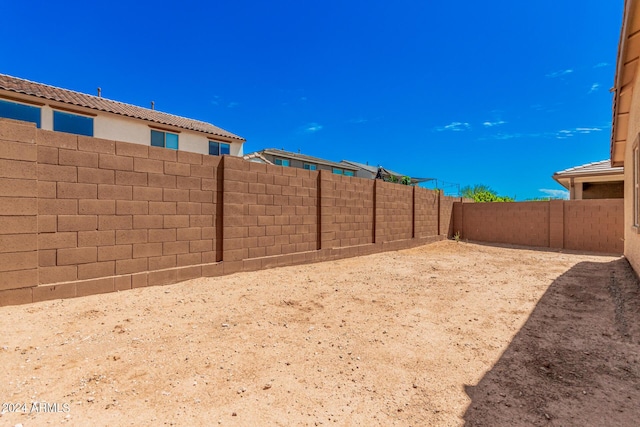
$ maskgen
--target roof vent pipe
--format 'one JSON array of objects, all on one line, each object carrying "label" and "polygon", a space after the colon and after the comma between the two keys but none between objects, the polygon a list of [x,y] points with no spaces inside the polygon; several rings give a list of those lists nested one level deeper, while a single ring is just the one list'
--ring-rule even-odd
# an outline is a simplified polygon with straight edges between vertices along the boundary
[{"label": "roof vent pipe", "polygon": [[155,102],[153,101],[151,101],[151,109],[154,110],[155,110]]},{"label": "roof vent pipe", "polygon": [[101,97],[101,89],[99,86],[97,89],[97,96],[100,97]]}]

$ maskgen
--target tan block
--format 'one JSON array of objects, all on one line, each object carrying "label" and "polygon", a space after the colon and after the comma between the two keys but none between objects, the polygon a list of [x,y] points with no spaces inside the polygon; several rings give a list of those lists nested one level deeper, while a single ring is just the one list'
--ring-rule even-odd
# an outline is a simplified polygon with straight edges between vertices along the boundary
[{"label": "tan block", "polygon": [[142,243],[133,245],[133,258],[142,258],[155,257],[162,256],[162,243],[158,242],[159,243]]},{"label": "tan block", "polygon": [[57,183],[52,181],[51,182],[47,181],[30,181],[20,180],[23,182],[37,182],[37,197],[41,199],[55,199],[57,196]]},{"label": "tan block", "polygon": [[0,253],[0,275],[2,272],[11,271],[32,269],[38,267],[38,256],[37,251],[32,251],[28,252],[16,252]]},{"label": "tan block", "polygon": [[164,228],[185,228],[189,227],[189,215],[164,215]]},{"label": "tan block", "polygon": [[37,235],[33,233],[29,234],[20,234],[4,235],[0,235],[0,253],[15,252],[23,252],[37,250]]},{"label": "tan block", "polygon": [[102,279],[85,281],[83,282],[78,282],[76,285],[76,296],[78,297],[99,294],[105,293],[114,292],[115,290],[114,278],[104,278]]},{"label": "tan block", "polygon": [[[37,179],[41,181],[73,182],[77,182],[77,168],[74,166],[66,166],[43,164],[37,164]],[[2,165],[0,160],[0,162],[0,168]],[[33,177],[29,178],[33,180]]]},{"label": "tan block", "polygon": [[83,151],[88,151],[98,153],[111,154],[115,154],[115,141],[85,136],[78,136],[77,144],[78,150]]},{"label": "tan block", "polygon": [[76,296],[76,283],[75,282],[71,283],[66,283],[55,285],[48,285],[40,286],[33,288],[33,302],[37,302],[58,299],[72,298]]},{"label": "tan block", "polygon": [[58,157],[58,164],[62,165],[73,166],[79,166],[91,168],[98,168],[98,154],[89,152],[78,151],[74,150],[60,149]]},{"label": "tan block", "polygon": [[132,276],[130,275],[126,275],[122,276],[116,276],[114,279],[114,290],[116,291],[120,291],[127,290],[132,288]]},{"label": "tan block", "polygon": [[146,229],[141,229],[137,230],[116,230],[116,242],[118,245],[127,244],[142,243],[146,243],[148,238],[148,234]]},{"label": "tan block", "polygon": [[131,285],[132,289],[141,287],[145,287],[148,286],[148,274],[149,273],[145,272],[143,273],[135,274],[131,275]]},{"label": "tan block", "polygon": [[80,247],[105,246],[115,245],[115,231],[110,230],[108,231],[81,231],[77,233],[77,246]]},{"label": "tan block", "polygon": [[189,253],[189,242],[185,241],[176,241],[172,242],[163,242],[163,255],[172,255],[184,253]]},{"label": "tan block", "polygon": [[[32,162],[12,160],[0,159],[0,178],[30,179],[35,179],[38,175],[37,171],[38,171],[36,163]],[[46,167],[50,165],[42,165]]]},{"label": "tan block", "polygon": [[176,241],[176,229],[161,229],[163,230],[155,229],[150,229],[148,232],[148,242],[163,242]]},{"label": "tan block", "polygon": [[213,201],[213,192],[211,191],[189,190],[189,199],[191,202],[208,203],[212,203]]},{"label": "tan block", "polygon": [[202,204],[193,202],[177,202],[177,215],[198,215],[202,214]]},{"label": "tan block", "polygon": [[0,140],[14,141],[33,144],[36,140],[36,135],[37,129],[35,124],[11,119],[2,118],[0,121]]},{"label": "tan block", "polygon": [[177,203],[175,202],[157,202],[149,201],[149,213],[153,215],[175,215],[177,212],[177,207],[176,209]]},{"label": "tan block", "polygon": [[148,173],[148,187],[171,188],[176,188],[176,183],[177,181],[175,176],[164,175],[162,171],[159,173]]},{"label": "tan block", "polygon": [[172,149],[157,147],[149,146],[149,159],[155,159],[167,161],[173,161],[173,162],[177,161],[177,151]]},{"label": "tan block", "polygon": [[204,252],[213,250],[213,240],[199,240],[197,241],[191,241],[190,244],[190,252]]},{"label": "tan block", "polygon": [[70,149],[75,150],[78,148],[78,139],[77,135],[67,134],[69,133],[58,132],[42,129],[37,130],[37,144],[40,146],[50,146],[60,148]]},{"label": "tan block", "polygon": [[39,250],[48,249],[73,248],[77,246],[77,233],[73,232],[60,232],[56,233],[47,233],[38,235],[38,246]]},{"label": "tan block", "polygon": [[185,266],[196,265],[201,264],[201,253],[191,253],[187,254],[178,254],[177,257],[177,266]]},{"label": "tan block", "polygon": [[116,206],[116,211],[117,215],[148,215],[148,203],[145,201],[132,201],[118,200]]},{"label": "tan block", "polygon": [[201,179],[197,177],[191,177],[177,176],[177,189],[190,189],[201,190]]},{"label": "tan block", "polygon": [[98,248],[98,261],[109,261],[123,259],[127,259],[132,258],[132,245],[115,245],[113,246],[102,246]]},{"label": "tan block", "polygon": [[163,191],[163,200],[169,202],[189,202],[189,190],[177,189],[172,189],[165,188]]},{"label": "tan block", "polygon": [[99,215],[98,218],[98,229],[102,231],[103,230],[132,230],[132,216],[125,216]]},{"label": "tan block", "polygon": [[78,213],[82,215],[114,215],[116,212],[116,200],[94,200],[89,199],[85,200],[78,200]]},{"label": "tan block", "polygon": [[172,269],[168,270],[158,271],[153,271],[149,272],[148,281],[149,286],[165,285],[177,283],[177,273],[176,269]]},{"label": "tan block", "polygon": [[177,154],[177,158],[178,162],[182,163],[186,163],[194,165],[202,165],[204,155],[185,151],[178,150]]},{"label": "tan block", "polygon": [[148,258],[149,271],[159,270],[163,269],[176,267],[177,265],[176,255],[165,255],[167,256],[153,257]]},{"label": "tan block", "polygon": [[58,222],[57,227],[58,231],[62,232],[69,231],[87,231],[96,230],[98,225],[97,220],[98,216],[94,215],[58,215]]},{"label": "tan block", "polygon": [[54,248],[49,250],[42,250],[38,251],[38,267],[51,267],[57,265],[56,254],[57,251]]},{"label": "tan block", "polygon": [[15,179],[7,178],[0,178],[0,196],[17,197],[38,197],[38,188],[36,180]]},{"label": "tan block", "polygon": [[190,215],[189,227],[209,227],[213,226],[213,217],[210,215]]},{"label": "tan block", "polygon": [[181,228],[177,229],[177,233],[176,240],[180,241],[185,240],[200,240],[201,238],[202,229],[197,227],[192,228]]},{"label": "tan block", "polygon": [[38,157],[38,152],[35,144],[30,144],[18,142],[0,140],[0,159],[17,160],[25,160],[35,162]]},{"label": "tan block", "polygon": [[180,163],[174,162],[170,162],[164,161],[164,174],[171,175],[190,176],[191,173],[189,164]]},{"label": "tan block", "polygon": [[58,266],[72,265],[96,262],[97,258],[97,247],[82,247],[81,248],[77,248],[57,249],[57,262]]},{"label": "tan block", "polygon": [[70,199],[65,200],[51,199],[40,199],[38,202],[38,213],[41,215],[74,215],[78,213],[78,201]]},{"label": "tan block", "polygon": [[26,198],[4,197],[0,197],[0,215],[16,216],[29,215],[37,215],[37,198]]},{"label": "tan block", "polygon": [[163,192],[162,188],[148,187],[133,187],[133,200],[150,201],[163,201]]},{"label": "tan block", "polygon": [[118,275],[125,274],[142,272],[147,270],[148,263],[147,262],[147,258],[137,258],[139,259],[120,260],[116,261],[116,274]]},{"label": "tan block", "polygon": [[136,172],[140,172],[156,174],[164,174],[164,166],[162,161],[158,160],[149,159],[141,158],[134,158],[133,161],[133,168]]},{"label": "tan block", "polygon": [[136,229],[162,228],[163,228],[163,215],[135,215],[133,218],[133,228]]},{"label": "tan block", "polygon": [[127,171],[132,171],[134,168],[134,159],[130,157],[126,157],[122,156],[106,154],[99,154],[99,168],[102,169],[118,170]]},{"label": "tan block", "polygon": [[77,181],[81,183],[102,184],[114,184],[114,170],[109,170],[92,168],[78,167],[77,170]]},{"label": "tan block", "polygon": [[0,274],[0,290],[16,289],[36,286],[38,283],[38,269],[30,269],[28,270],[7,271]]},{"label": "tan block", "polygon": [[0,216],[0,235],[5,234],[12,234],[35,233],[37,232],[37,216]]},{"label": "tan block", "polygon": [[98,198],[101,199],[129,200],[132,200],[132,187],[130,186],[115,185],[103,184],[98,184]]},{"label": "tan block", "polygon": [[191,176],[193,177],[208,178],[214,178],[214,168],[213,166],[197,165],[191,165]]},{"label": "tan block", "polygon": [[45,147],[39,145],[37,149],[38,153],[37,157],[38,163],[43,164],[58,165],[58,149],[54,147]]},{"label": "tan block", "polygon": [[97,184],[76,183],[62,182],[57,182],[57,198],[62,199],[97,199]]},{"label": "tan block", "polygon": [[77,279],[77,266],[73,265],[68,266],[41,267],[37,270],[39,278],[39,283],[43,284],[65,282],[72,281]]},{"label": "tan block", "polygon": [[100,262],[85,264],[78,265],[78,279],[87,279],[105,277],[113,276],[115,273],[115,261],[107,261],[105,262]]},{"label": "tan block", "polygon": [[177,278],[178,282],[189,280],[197,278],[202,277],[202,270],[201,266],[193,266],[187,267],[177,269]]},{"label": "tan block", "polygon": [[129,185],[134,186],[134,194],[136,186],[147,186],[147,174],[140,172],[133,172],[120,170],[116,170],[115,173],[116,185]]},{"label": "tan block", "polygon": [[221,262],[219,263],[213,263],[205,265],[202,266],[202,273],[203,277],[215,277],[223,275],[223,263]]},{"label": "tan block", "polygon": [[22,289],[0,290],[0,306],[5,306],[27,304],[32,302],[32,288],[22,288]]},{"label": "tan block", "polygon": [[127,156],[134,157],[147,158],[149,154],[149,146],[145,145],[117,141],[116,144],[116,154],[120,156]]}]

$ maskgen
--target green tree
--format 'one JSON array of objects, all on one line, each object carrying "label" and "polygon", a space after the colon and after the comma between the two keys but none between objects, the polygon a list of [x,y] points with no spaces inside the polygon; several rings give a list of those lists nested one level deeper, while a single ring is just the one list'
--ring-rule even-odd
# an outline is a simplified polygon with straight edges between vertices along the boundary
[{"label": "green tree", "polygon": [[475,202],[513,202],[514,198],[507,196],[500,196],[493,190],[488,186],[480,184],[478,185],[470,186],[466,186],[461,189],[461,195],[462,197],[471,199]]}]

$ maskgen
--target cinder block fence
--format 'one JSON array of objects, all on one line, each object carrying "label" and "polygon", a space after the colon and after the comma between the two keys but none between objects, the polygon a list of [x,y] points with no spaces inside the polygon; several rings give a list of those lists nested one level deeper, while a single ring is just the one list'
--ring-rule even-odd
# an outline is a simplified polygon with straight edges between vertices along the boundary
[{"label": "cinder block fence", "polygon": [[252,163],[233,157],[217,157],[36,129],[34,125],[0,119],[0,306],[117,291],[146,286],[169,284],[204,276],[208,277],[272,267],[335,259],[415,246],[446,238],[453,230],[452,216],[454,199],[426,189],[313,171]]}]

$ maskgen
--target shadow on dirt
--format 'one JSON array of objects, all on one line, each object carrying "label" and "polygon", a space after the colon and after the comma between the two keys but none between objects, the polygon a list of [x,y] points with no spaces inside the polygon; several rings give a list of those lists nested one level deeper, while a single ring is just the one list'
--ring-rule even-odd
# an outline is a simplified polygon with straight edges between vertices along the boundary
[{"label": "shadow on dirt", "polygon": [[464,415],[465,426],[568,425],[592,426],[597,425],[636,426],[640,417],[640,306],[640,287],[637,279],[625,258],[603,263],[589,262],[579,263],[556,279],[543,296],[527,321],[497,362],[484,376],[476,386],[464,386],[471,402]]}]

